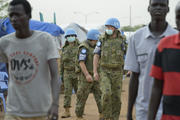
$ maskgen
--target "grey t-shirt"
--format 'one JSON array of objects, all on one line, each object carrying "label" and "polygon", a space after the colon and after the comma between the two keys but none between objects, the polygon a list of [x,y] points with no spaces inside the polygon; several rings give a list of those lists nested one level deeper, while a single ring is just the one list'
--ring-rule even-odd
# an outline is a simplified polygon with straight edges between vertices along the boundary
[{"label": "grey t-shirt", "polygon": [[59,58],[59,54],[53,38],[52,36],[47,33],[38,31],[34,31],[32,36],[25,39],[20,39],[16,38],[15,33],[6,36],[0,39],[0,62],[8,62],[9,66],[9,83],[8,87],[7,108],[7,114],[10,114],[18,116],[27,117],[42,116],[46,115],[52,103],[51,79],[48,63],[48,60],[56,58]]},{"label": "grey t-shirt", "polygon": [[[177,31],[170,26],[168,25],[166,29],[163,34],[159,36],[155,36],[150,32],[149,27],[150,26],[146,26],[137,31],[135,34],[130,37],[129,41],[128,48],[126,56],[124,69],[127,70],[133,71],[134,72],[139,73],[139,79],[138,94],[136,100],[136,119],[139,120],[145,120],[147,119],[147,115],[149,103],[151,92],[153,82],[153,78],[149,75],[152,64],[153,64],[155,52],[157,46],[160,40],[164,37],[177,33]],[[161,106],[157,115],[157,120],[160,120],[162,112],[162,109]]]}]

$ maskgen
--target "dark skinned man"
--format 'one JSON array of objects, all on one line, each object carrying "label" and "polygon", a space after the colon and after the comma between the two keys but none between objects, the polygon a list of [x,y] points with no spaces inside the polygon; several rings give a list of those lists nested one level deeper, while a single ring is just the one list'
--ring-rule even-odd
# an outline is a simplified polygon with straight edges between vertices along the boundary
[{"label": "dark skinned man", "polygon": [[[165,38],[161,40],[156,51],[154,63],[151,70],[151,74],[150,75],[155,78],[151,96],[148,114],[148,120],[154,120],[157,113],[157,110],[161,100],[161,99],[163,95],[163,115],[160,120],[179,120],[180,118],[180,90],[179,86],[180,80],[180,73],[179,75],[180,69],[180,62],[179,64],[180,58],[180,41],[179,34],[180,33],[173,35]],[[179,2],[176,7],[175,14],[176,12],[176,20],[177,28],[180,32],[180,2]]]},{"label": "dark skinned man", "polygon": [[[127,70],[132,71],[131,77],[130,79],[129,90],[128,107],[127,118],[128,120],[132,120],[132,113],[134,104],[136,103],[136,120],[146,120],[147,118],[148,108],[150,97],[153,82],[153,78],[149,76],[150,69],[154,59],[154,56],[157,45],[162,38],[173,34],[177,33],[177,31],[170,27],[166,21],[166,16],[169,11],[169,1],[167,0],[151,0],[149,1],[148,12],[150,13],[151,19],[150,24],[136,31],[136,32],[129,40],[128,50],[127,52],[124,69]],[[159,120],[161,116],[162,112],[162,109],[160,105],[160,107],[157,116],[157,120]]]},{"label": "dark skinned man", "polygon": [[59,93],[59,85],[60,81],[59,80],[57,62],[57,58],[59,58],[59,54],[57,49],[53,38],[47,33],[42,32],[38,31],[34,31],[30,30],[29,25],[29,21],[31,18],[31,6],[29,2],[25,0],[14,0],[9,3],[8,13],[11,23],[15,30],[15,33],[10,34],[1,38],[0,41],[0,61],[8,63],[9,69],[9,80],[8,89],[7,106],[7,110],[5,120],[48,120],[58,120]]}]

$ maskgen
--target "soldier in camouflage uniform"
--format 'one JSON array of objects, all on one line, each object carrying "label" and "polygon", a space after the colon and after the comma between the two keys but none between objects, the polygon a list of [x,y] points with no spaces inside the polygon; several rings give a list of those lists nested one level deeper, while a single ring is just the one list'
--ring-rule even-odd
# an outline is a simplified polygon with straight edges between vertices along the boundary
[{"label": "soldier in camouflage uniform", "polygon": [[61,67],[60,72],[61,75],[64,83],[64,106],[65,110],[63,116],[62,114],[62,118],[66,118],[71,116],[70,111],[71,104],[71,100],[72,90],[74,89],[76,93],[77,89],[77,82],[78,82],[76,73],[75,72],[75,62],[78,51],[78,46],[79,46],[77,38],[77,36],[76,32],[72,29],[68,29],[65,33],[65,36],[66,40],[65,45],[62,49],[61,65],[59,66]]},{"label": "soldier in camouflage uniform", "polygon": [[98,119],[102,120],[103,118],[102,114],[101,116],[102,111],[101,100],[101,95],[100,86],[98,81],[94,81],[92,77],[93,73],[93,52],[96,45],[96,43],[99,37],[99,31],[95,29],[91,29],[87,34],[87,40],[80,45],[79,48],[78,61],[80,69],[81,70],[79,76],[78,86],[77,97],[77,102],[75,111],[77,118],[77,120],[85,120],[83,117],[84,110],[86,101],[90,92],[92,92],[94,95],[98,108],[100,114],[100,118]]},{"label": "soldier in camouflage uniform", "polygon": [[[115,18],[110,18],[105,22],[106,30],[105,35],[101,36],[98,42],[94,51],[93,69],[94,75],[94,79],[97,80],[100,78],[100,83],[102,94],[102,98],[101,96],[103,111],[104,119],[107,120],[119,120],[120,111],[121,107],[121,96],[122,86],[123,66],[124,62],[123,58],[125,49],[125,46],[123,41],[123,37],[118,29],[120,28],[120,24],[118,20]],[[97,70],[99,62],[100,62],[100,76],[99,75]]]}]

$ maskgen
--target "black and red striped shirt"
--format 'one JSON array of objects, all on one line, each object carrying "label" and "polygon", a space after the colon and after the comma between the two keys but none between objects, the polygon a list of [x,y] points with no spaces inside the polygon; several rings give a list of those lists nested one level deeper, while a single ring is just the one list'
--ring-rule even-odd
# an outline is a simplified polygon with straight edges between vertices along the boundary
[{"label": "black and red striped shirt", "polygon": [[163,88],[163,115],[161,119],[162,120],[180,120],[180,33],[179,33],[165,38],[161,40],[156,51],[154,64],[153,64],[150,75],[155,78],[159,80],[163,80],[164,81]]}]

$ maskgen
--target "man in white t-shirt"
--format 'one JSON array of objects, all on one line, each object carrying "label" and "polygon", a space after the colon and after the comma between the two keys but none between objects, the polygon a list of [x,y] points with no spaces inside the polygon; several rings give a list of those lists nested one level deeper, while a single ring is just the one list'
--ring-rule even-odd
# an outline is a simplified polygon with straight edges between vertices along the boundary
[{"label": "man in white t-shirt", "polygon": [[0,62],[7,62],[9,67],[9,83],[8,87],[7,108],[7,112],[4,120],[47,120],[47,116],[51,120],[58,120],[59,95],[59,80],[58,71],[57,58],[59,58],[59,54],[53,38],[47,33],[42,32],[38,31],[33,31],[29,29],[29,21],[31,17],[31,7],[28,1],[24,0],[14,0],[10,2],[8,10],[10,21],[16,32],[3,37],[0,40]]}]

